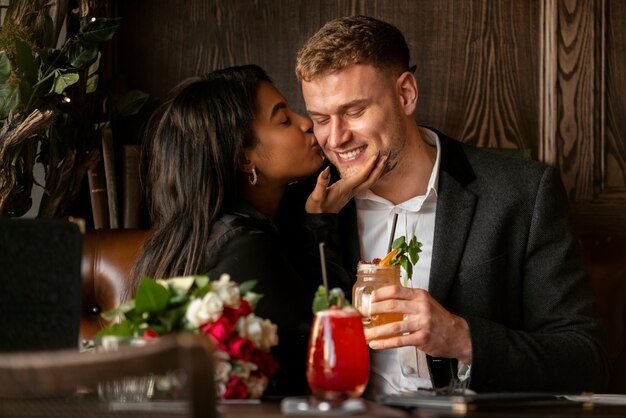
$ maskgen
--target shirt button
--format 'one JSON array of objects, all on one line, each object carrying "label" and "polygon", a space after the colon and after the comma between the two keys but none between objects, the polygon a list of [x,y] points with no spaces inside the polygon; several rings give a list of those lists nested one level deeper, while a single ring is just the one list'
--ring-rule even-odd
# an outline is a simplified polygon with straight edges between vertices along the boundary
[{"label": "shirt button", "polygon": [[410,375],[415,373],[415,369],[413,367],[405,365],[402,366],[402,371],[403,375]]}]

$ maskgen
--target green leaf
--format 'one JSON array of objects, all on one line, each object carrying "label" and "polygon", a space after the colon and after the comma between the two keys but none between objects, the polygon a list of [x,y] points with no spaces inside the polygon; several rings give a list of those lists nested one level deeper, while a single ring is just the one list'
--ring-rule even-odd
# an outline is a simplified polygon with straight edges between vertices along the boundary
[{"label": "green leaf", "polygon": [[99,68],[101,58],[101,54],[102,53],[98,52],[96,60],[89,66],[87,74],[89,76],[96,73]]},{"label": "green leaf", "polygon": [[130,116],[135,114],[139,112],[139,111],[147,101],[149,97],[148,94],[139,90],[131,90],[120,98],[117,106],[118,108],[118,113],[122,116]]},{"label": "green leaf", "polygon": [[[185,315],[186,311],[187,305],[183,305],[183,306],[164,312],[158,316],[158,320],[162,325],[164,329],[164,333],[170,333],[177,330],[182,328],[183,319]],[[160,334],[163,332],[156,331]]]},{"label": "green leaf", "polygon": [[81,69],[90,64],[94,63],[97,59],[99,55],[98,48],[94,45],[90,45],[86,47],[78,43],[75,43],[70,46],[68,54],[69,59],[69,63],[73,68]]},{"label": "green leaf", "polygon": [[96,91],[98,84],[99,78],[100,77],[96,74],[89,76],[88,80],[87,78],[86,91],[85,89],[86,94],[92,93]]},{"label": "green leaf", "polygon": [[19,100],[22,105],[22,110],[27,104],[27,103],[33,94],[33,89],[30,84],[25,80],[20,80],[18,84],[19,90]]},{"label": "green leaf", "polygon": [[10,112],[14,110],[19,106],[20,102],[20,98],[19,89],[17,86],[13,86],[6,84],[0,84],[0,118],[4,119],[8,116]]},{"label": "green leaf", "polygon": [[204,287],[210,283],[208,276],[194,276],[194,280],[197,287],[200,288]]},{"label": "green leaf", "polygon": [[167,306],[170,295],[170,291],[164,287],[158,284],[154,281],[150,279],[142,279],[142,280],[137,290],[135,298],[135,309],[139,312],[147,312],[149,313],[161,311]]},{"label": "green leaf", "polygon": [[418,242],[416,237],[414,235],[407,245],[405,236],[401,236],[394,240],[392,244],[392,249],[399,249],[398,253],[393,257],[389,264],[394,265],[399,265],[406,271],[406,279],[404,284],[406,285],[408,280],[412,279],[413,267],[419,260],[419,254],[421,250],[422,243]]},{"label": "green leaf", "polygon": [[211,289],[211,283],[209,278],[205,275],[206,276],[194,276],[194,281],[196,288],[191,294],[192,298],[201,298],[208,293]]},{"label": "green leaf", "polygon": [[15,58],[17,70],[29,83],[34,84],[37,82],[37,67],[35,58],[30,44],[21,40],[15,40],[16,55]]},{"label": "green leaf", "polygon": [[0,51],[0,84],[4,84],[9,78],[11,74],[12,69],[10,60],[6,52],[7,51]]},{"label": "green leaf", "polygon": [[329,291],[329,299],[327,302],[326,295],[326,291],[324,286],[320,285],[317,290],[315,294],[313,302],[312,307],[314,313],[327,309],[331,306],[338,306],[343,307],[351,305],[345,298],[343,291],[339,288],[334,288]]},{"label": "green leaf", "polygon": [[256,280],[247,280],[249,281],[245,281],[239,285],[240,291],[241,294],[244,295],[255,287],[258,281]]},{"label": "green leaf", "polygon": [[77,73],[68,73],[64,74],[57,70],[57,74],[55,76],[52,88],[49,93],[61,94],[70,86],[78,82],[80,77]]},{"label": "green leaf", "polygon": [[345,298],[345,296],[343,290],[339,288],[334,288],[329,291],[330,300],[330,305],[333,306],[345,307],[350,305],[348,301]]},{"label": "green leaf", "polygon": [[396,248],[400,247],[405,244],[405,236],[400,236],[393,241],[392,245],[392,249],[396,249]]},{"label": "green leaf", "polygon": [[45,77],[39,80],[33,87],[33,89],[48,92],[45,94],[51,94],[54,81],[58,73],[61,73],[57,70],[51,72]]},{"label": "green leaf", "polygon": [[173,306],[183,304],[187,302],[188,296],[189,295],[185,294],[174,293],[170,298],[169,303]]},{"label": "green leaf", "polygon": [[134,299],[130,299],[132,300],[127,301],[121,305],[111,310],[101,313],[101,316],[105,319],[110,321],[116,319],[117,316],[125,317],[127,313],[131,312],[135,307],[135,303]]},{"label": "green leaf", "polygon": [[97,334],[97,336],[116,335],[125,337],[129,337],[133,336],[133,332],[131,324],[127,321],[124,321],[118,324],[114,324],[108,327],[101,329]]},{"label": "green leaf", "polygon": [[121,19],[96,18],[96,19],[88,23],[81,31],[80,35],[81,43],[94,44],[104,42],[112,39],[118,29],[121,22]]},{"label": "green leaf", "polygon": [[410,259],[413,265],[415,265],[419,260],[419,253],[421,252],[421,248],[422,244],[416,240],[415,236],[414,236],[409,243],[407,252],[408,252]]},{"label": "green leaf", "polygon": [[400,261],[400,264],[405,271],[406,275],[404,283],[405,287],[407,284],[408,280],[412,280],[412,271],[413,265],[412,265],[407,257],[402,257]]},{"label": "green leaf", "polygon": [[328,307],[325,297],[321,298],[316,297],[314,299],[312,307],[313,313],[316,313],[323,310],[327,309]]},{"label": "green leaf", "polygon": [[258,303],[261,299],[262,299],[263,295],[250,291],[247,291],[243,297],[243,299],[249,302],[253,310],[255,310]]}]

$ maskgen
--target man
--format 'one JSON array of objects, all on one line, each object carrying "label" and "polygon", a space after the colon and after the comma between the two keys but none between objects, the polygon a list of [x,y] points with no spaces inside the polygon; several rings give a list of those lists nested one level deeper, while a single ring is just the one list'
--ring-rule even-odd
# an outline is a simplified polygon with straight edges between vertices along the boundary
[{"label": "man", "polygon": [[347,255],[346,268],[355,269],[358,260],[385,256],[393,215],[399,213],[397,235],[415,236],[424,244],[412,283],[407,287],[387,286],[372,293],[372,312],[404,313],[404,320],[366,330],[372,353],[371,390],[375,393],[392,393],[444,386],[451,382],[464,382],[476,391],[542,391],[571,392],[602,390],[607,381],[608,369],[601,327],[594,315],[593,301],[566,217],[566,201],[556,170],[536,162],[500,157],[450,139],[440,132],[417,126],[413,117],[418,95],[417,82],[409,66],[409,50],[403,35],[393,26],[366,16],[343,17],[329,22],[307,41],[297,57],[296,71],[318,143],[344,178],[358,172],[373,155],[387,156],[386,171],[373,187],[359,195],[339,214]]}]

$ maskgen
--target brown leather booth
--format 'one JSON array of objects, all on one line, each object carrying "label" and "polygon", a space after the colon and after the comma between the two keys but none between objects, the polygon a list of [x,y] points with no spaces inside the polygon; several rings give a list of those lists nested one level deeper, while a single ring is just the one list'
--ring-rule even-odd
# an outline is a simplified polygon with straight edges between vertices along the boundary
[{"label": "brown leather booth", "polygon": [[[85,233],[82,267],[83,286],[82,314],[80,332],[83,339],[93,338],[101,327],[108,325],[106,321],[100,317],[100,313],[111,309],[119,305],[122,291],[126,285],[129,272],[136,257],[148,234],[147,230],[96,230]],[[615,393],[626,393],[626,236],[585,236],[580,239],[583,259],[586,263],[592,287],[598,299],[599,313],[607,327],[610,360],[612,371],[612,380],[608,391]]]},{"label": "brown leather booth", "polygon": [[119,306],[122,293],[126,287],[129,274],[133,264],[142,246],[148,235],[149,230],[117,229],[101,229],[86,231],[83,241],[82,274],[83,283],[80,328],[81,339],[92,339],[101,328],[109,325],[108,321],[102,318],[100,314]]}]

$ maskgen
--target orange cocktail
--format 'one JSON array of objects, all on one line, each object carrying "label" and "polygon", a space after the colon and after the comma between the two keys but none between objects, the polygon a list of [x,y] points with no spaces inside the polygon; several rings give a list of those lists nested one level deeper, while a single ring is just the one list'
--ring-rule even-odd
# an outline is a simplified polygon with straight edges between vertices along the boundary
[{"label": "orange cocktail", "polygon": [[366,328],[403,320],[403,315],[397,313],[371,314],[371,294],[375,289],[389,285],[396,285],[400,286],[400,267],[395,265],[387,265],[364,263],[360,263],[357,268],[357,280],[353,287],[352,296],[352,302],[354,307],[361,313],[363,324]]}]

